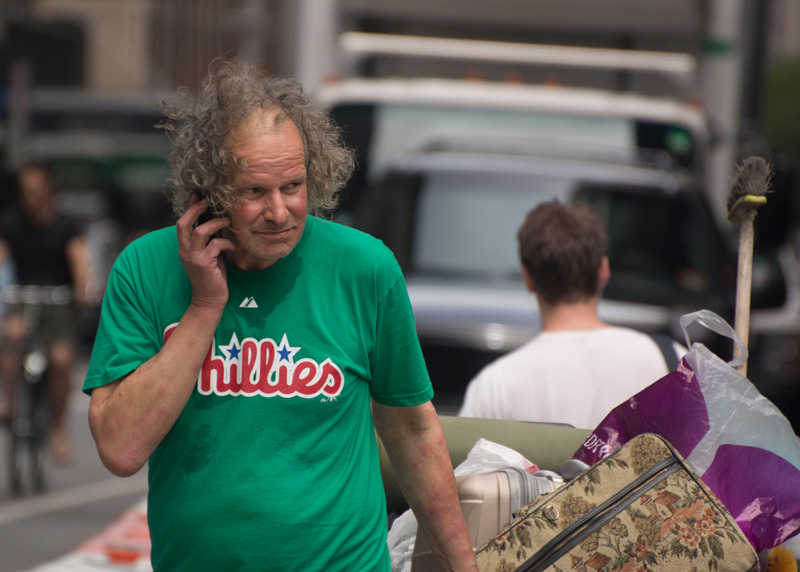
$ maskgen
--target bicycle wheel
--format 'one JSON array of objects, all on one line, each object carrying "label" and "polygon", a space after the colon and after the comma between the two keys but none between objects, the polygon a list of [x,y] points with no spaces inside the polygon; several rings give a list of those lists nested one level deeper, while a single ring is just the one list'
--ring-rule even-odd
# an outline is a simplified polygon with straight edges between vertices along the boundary
[{"label": "bicycle wheel", "polygon": [[42,383],[33,384],[23,380],[16,388],[14,400],[14,413],[11,424],[9,472],[11,492],[18,495],[27,492],[40,492],[45,489],[44,464],[46,429],[46,409],[42,393]]},{"label": "bicycle wheel", "polygon": [[24,382],[18,382],[14,394],[13,413],[10,424],[9,463],[9,480],[12,494],[21,494],[24,490],[27,452],[28,446],[29,420],[31,409],[31,396],[28,388]]},{"label": "bicycle wheel", "polygon": [[33,421],[30,455],[30,481],[33,491],[42,492],[46,489],[45,472],[45,457],[48,445],[49,425],[49,404],[45,390],[45,380],[41,377],[33,388],[32,417]]}]

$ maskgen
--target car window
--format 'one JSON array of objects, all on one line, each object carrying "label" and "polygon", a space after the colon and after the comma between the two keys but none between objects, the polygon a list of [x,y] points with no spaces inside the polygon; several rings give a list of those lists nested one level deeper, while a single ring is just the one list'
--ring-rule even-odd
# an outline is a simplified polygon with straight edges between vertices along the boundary
[{"label": "car window", "polygon": [[655,191],[651,189],[633,187],[628,189],[603,185],[585,185],[575,193],[574,199],[587,203],[606,221],[609,238],[609,254],[612,276],[606,292],[607,297],[626,299],[647,299],[661,297],[670,302],[680,298],[711,294],[719,287],[716,275],[722,262],[713,250],[713,244],[706,235],[709,227],[687,194]]}]

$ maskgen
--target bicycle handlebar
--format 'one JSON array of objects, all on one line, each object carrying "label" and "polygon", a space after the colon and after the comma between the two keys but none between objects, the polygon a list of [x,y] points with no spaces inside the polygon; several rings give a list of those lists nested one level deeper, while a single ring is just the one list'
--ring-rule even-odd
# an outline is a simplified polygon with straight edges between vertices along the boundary
[{"label": "bicycle handlebar", "polygon": [[13,285],[0,286],[0,301],[9,304],[40,305],[65,305],[71,303],[74,298],[71,286],[67,285],[53,286],[27,285]]}]

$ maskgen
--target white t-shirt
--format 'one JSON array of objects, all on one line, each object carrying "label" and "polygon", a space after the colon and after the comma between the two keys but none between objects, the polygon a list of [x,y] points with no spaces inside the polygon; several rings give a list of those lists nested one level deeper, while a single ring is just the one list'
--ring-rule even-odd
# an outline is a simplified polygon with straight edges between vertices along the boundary
[{"label": "white t-shirt", "polygon": [[[564,423],[580,428],[593,429],[615,407],[668,373],[667,365],[659,347],[650,336],[628,328],[611,327],[584,331],[543,332],[524,345],[486,366],[468,385],[459,416],[541,422]],[[686,352],[686,348],[674,342],[677,354],[681,358]]]}]

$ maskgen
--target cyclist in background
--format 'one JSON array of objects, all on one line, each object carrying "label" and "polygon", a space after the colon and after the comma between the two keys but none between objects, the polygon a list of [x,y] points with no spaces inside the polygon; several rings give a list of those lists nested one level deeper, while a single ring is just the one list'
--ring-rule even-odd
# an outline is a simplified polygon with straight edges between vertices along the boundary
[{"label": "cyclist in background", "polygon": [[[75,303],[86,302],[88,268],[86,241],[77,222],[58,210],[55,199],[56,189],[52,175],[43,164],[27,164],[19,170],[17,180],[17,203],[0,215],[0,264],[11,264],[15,283],[22,285],[53,286],[71,285]],[[50,444],[55,459],[60,462],[69,461],[71,452],[64,419],[71,383],[71,370],[75,361],[80,332],[80,323],[74,302],[65,306],[41,306],[38,323],[33,325],[37,334],[44,335],[50,340],[47,391],[51,403]],[[0,374],[2,378],[3,396],[0,418],[6,423],[10,420],[15,380],[21,368],[21,362],[26,334],[21,308],[12,305],[5,310],[0,349]]]}]

